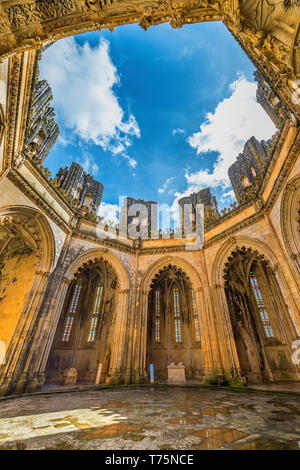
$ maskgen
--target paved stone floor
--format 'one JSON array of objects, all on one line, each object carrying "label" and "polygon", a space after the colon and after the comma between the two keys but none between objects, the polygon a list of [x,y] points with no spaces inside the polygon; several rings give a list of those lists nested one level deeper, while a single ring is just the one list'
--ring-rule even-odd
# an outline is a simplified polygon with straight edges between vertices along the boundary
[{"label": "paved stone floor", "polygon": [[300,449],[300,397],[258,392],[244,392],[198,388],[162,387],[149,388],[137,387],[135,388],[114,388],[90,391],[59,393],[23,397],[0,401],[0,449],[157,449],[161,450],[178,449],[182,450],[213,449]]}]

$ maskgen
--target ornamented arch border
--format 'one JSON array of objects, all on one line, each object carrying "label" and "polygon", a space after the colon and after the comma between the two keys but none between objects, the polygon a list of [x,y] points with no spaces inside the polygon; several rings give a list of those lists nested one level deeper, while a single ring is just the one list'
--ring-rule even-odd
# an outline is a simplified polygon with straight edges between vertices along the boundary
[{"label": "ornamented arch border", "polygon": [[130,282],[128,273],[123,263],[118,256],[106,248],[93,248],[87,250],[76,257],[67,267],[63,275],[63,279],[56,293],[52,303],[51,322],[51,330],[47,340],[43,357],[39,366],[42,374],[45,373],[47,363],[51,350],[58,323],[62,313],[68,289],[74,276],[80,267],[87,263],[101,258],[109,263],[116,273],[118,281],[118,299],[116,308],[117,316],[116,322],[118,326],[115,331],[112,341],[112,346],[111,359],[114,370],[114,374],[119,377],[122,359],[122,349],[124,346],[125,331],[123,327],[126,321],[129,310],[129,302]]},{"label": "ornamented arch border", "polygon": [[[202,281],[194,266],[179,256],[168,255],[161,258],[151,264],[143,274],[139,286],[138,305],[136,323],[138,334],[135,340],[136,362],[137,377],[136,381],[148,381],[146,352],[147,350],[147,319],[149,312],[148,310],[149,306],[148,301],[151,283],[155,275],[161,269],[170,264],[182,269],[189,278],[191,282],[196,295],[196,304],[201,331],[205,331],[205,324],[206,306],[204,296]],[[204,335],[203,341],[206,345],[206,339]]]},{"label": "ornamented arch border", "polygon": [[300,209],[300,174],[299,174],[291,179],[286,186],[283,192],[280,211],[281,213],[281,230],[285,246],[297,269],[300,271],[300,232],[297,238],[297,230],[299,233],[299,223],[296,219],[296,214]]},{"label": "ornamented arch border", "polygon": [[[53,232],[47,219],[39,210],[33,207],[18,205],[2,207],[0,213],[0,219],[4,217],[6,225],[24,223],[23,219],[28,220],[28,236],[32,236],[34,244],[37,248],[37,254],[39,258],[39,264],[34,278],[16,325],[12,338],[7,346],[6,357],[6,362],[1,371],[0,389],[7,389],[7,393],[11,393],[17,390],[22,392],[30,381],[29,375],[34,375],[28,367],[30,354],[29,350],[32,342],[32,338],[36,332],[36,328],[39,311],[49,276],[54,267],[55,253],[55,244]],[[27,361],[25,368],[22,354],[27,348]]]},{"label": "ornamented arch border", "polygon": [[285,287],[286,283],[277,258],[273,250],[262,241],[245,236],[237,236],[225,241],[217,253],[215,257],[210,275],[210,280],[213,287],[213,295],[215,306],[215,313],[218,318],[218,328],[220,337],[222,340],[223,356],[224,366],[226,370],[233,370],[238,380],[240,380],[241,370],[232,328],[228,305],[225,293],[223,274],[225,264],[232,251],[239,247],[244,247],[251,248],[264,256],[272,269],[277,270],[278,276]]},{"label": "ornamented arch border", "polygon": [[230,255],[230,253],[238,247],[246,246],[258,251],[266,257],[269,262],[271,267],[275,269],[278,264],[278,260],[275,254],[272,249],[263,242],[259,240],[250,237],[240,236],[231,238],[225,242],[219,250],[214,260],[211,275],[211,279],[212,285],[218,285],[223,287],[224,283],[223,276],[223,272],[225,263]]},{"label": "ornamented arch border", "polygon": [[[15,0],[2,2],[0,6],[0,32],[4,38],[0,47],[0,57],[7,57],[15,53],[37,49],[50,42],[79,33],[107,28],[112,32],[116,26],[137,23],[144,29],[167,22],[174,28],[180,28],[186,24],[213,21],[222,21],[231,32],[253,62],[290,109],[299,117],[299,103],[294,103],[291,96],[294,90],[290,81],[299,78],[299,52],[298,48],[299,26],[290,26],[282,21],[287,11],[283,1],[275,4],[275,0],[208,0],[201,2],[186,0],[177,1],[169,0],[154,1],[132,0],[91,0]],[[278,39],[277,28],[284,30],[285,42]],[[288,6],[296,18],[299,6],[295,4]]]},{"label": "ornamented arch border", "polygon": [[140,283],[140,287],[142,291],[149,293],[150,289],[150,285],[156,273],[161,269],[169,264],[173,265],[182,269],[190,279],[195,290],[202,289],[202,281],[194,266],[187,261],[182,258],[178,256],[166,256],[161,258],[148,267],[144,274]]},{"label": "ornamented arch border", "polygon": [[29,206],[17,205],[12,206],[5,206],[0,209],[0,218],[5,217],[13,217],[11,218],[22,217],[28,218],[29,221],[33,221],[36,225],[37,230],[41,237],[40,242],[39,258],[40,256],[39,271],[47,273],[51,272],[54,267],[55,255],[55,242],[53,233],[47,218],[37,209]]},{"label": "ornamented arch border", "polygon": [[65,278],[67,281],[71,281],[72,277],[81,266],[86,263],[97,259],[101,258],[109,263],[115,271],[118,278],[120,290],[122,291],[130,289],[130,282],[128,273],[123,263],[118,256],[109,250],[104,248],[94,248],[89,250],[88,250],[76,257],[67,268],[65,274]]}]

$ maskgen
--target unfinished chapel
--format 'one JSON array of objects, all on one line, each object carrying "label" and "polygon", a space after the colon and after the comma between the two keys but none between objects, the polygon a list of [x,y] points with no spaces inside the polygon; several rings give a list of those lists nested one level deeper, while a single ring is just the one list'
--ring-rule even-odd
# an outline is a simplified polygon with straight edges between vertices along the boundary
[{"label": "unfinished chapel", "polygon": [[[300,343],[300,8],[299,0],[136,0],[24,0],[1,0],[0,8],[0,396],[35,392],[52,383],[124,385],[168,382],[171,373],[194,383],[241,386],[256,383],[300,382],[300,354],[296,354]],[[148,217],[137,222],[142,228],[142,236],[137,239],[97,215],[105,187],[74,161],[69,167],[62,163],[57,175],[52,175],[43,163],[60,134],[52,104],[52,91],[47,80],[39,80],[39,61],[44,50],[59,39],[79,33],[137,23],[144,29],[168,22],[174,29],[190,23],[222,21],[256,68],[257,100],[272,120],[278,130],[269,141],[260,141],[252,135],[228,171],[237,202],[221,211],[209,187],[178,201],[180,206],[202,204],[204,221],[203,244],[193,243],[193,233],[170,231],[167,235],[153,225],[156,209],[155,202],[128,198],[122,214],[131,223],[130,207],[136,202],[143,205]],[[197,218],[192,211],[192,226]]]}]

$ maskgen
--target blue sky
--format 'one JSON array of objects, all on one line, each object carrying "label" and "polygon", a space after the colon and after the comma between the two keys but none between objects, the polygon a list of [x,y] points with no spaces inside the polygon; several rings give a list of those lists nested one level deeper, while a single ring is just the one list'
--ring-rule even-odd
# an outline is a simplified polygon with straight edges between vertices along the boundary
[{"label": "blue sky", "polygon": [[175,205],[178,198],[209,185],[217,197],[220,209],[234,200],[227,173],[228,168],[242,148],[246,140],[254,135],[259,139],[270,137],[276,129],[255,99],[256,85],[253,80],[254,67],[222,23],[216,22],[187,25],[175,30],[166,24],[143,30],[137,25],[118,27],[112,34],[108,31],[88,33],[59,41],[44,52],[40,65],[40,78],[47,78],[52,88],[56,113],[61,135],[44,163],[55,175],[60,166],[69,166],[73,160],[81,163],[87,171],[104,184],[102,214],[112,219],[120,196],[128,196]]}]

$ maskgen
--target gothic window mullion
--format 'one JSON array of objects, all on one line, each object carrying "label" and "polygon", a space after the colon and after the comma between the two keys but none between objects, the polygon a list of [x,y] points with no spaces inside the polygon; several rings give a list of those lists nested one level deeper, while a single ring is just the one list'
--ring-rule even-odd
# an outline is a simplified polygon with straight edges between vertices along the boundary
[{"label": "gothic window mullion", "polygon": [[155,332],[155,336],[154,338],[156,343],[159,343],[161,340],[161,317],[160,319],[161,313],[161,298],[160,291],[158,288],[155,292],[155,301],[154,299],[155,305],[155,316],[154,320]]},{"label": "gothic window mullion", "polygon": [[172,291],[173,295],[174,318],[175,330],[175,342],[177,343],[181,343],[182,341],[181,323],[180,304],[180,300],[179,291],[178,287],[174,287]]},{"label": "gothic window mullion", "polygon": [[102,302],[103,292],[103,285],[102,281],[98,281],[97,285],[96,286],[96,291],[94,299],[92,305],[90,320],[90,323],[88,337],[88,342],[91,343],[95,341],[96,333],[99,321],[100,315],[100,311]]},{"label": "gothic window mullion", "polygon": [[[270,320],[273,326],[273,331],[275,328],[276,337],[280,337],[279,333],[282,333],[285,329],[282,323],[282,319],[280,313],[282,310],[282,306],[279,302],[279,309],[278,306],[278,300],[275,299],[274,294],[274,288],[278,285],[275,286],[273,276],[270,277],[270,273],[267,266],[266,271],[265,271],[260,263],[259,265],[260,271],[264,281],[268,287],[268,294],[266,300],[267,305],[266,306],[269,313]],[[270,308],[267,307],[270,306]]]},{"label": "gothic window mullion", "polygon": [[73,329],[75,317],[78,312],[78,305],[81,291],[82,287],[82,281],[83,280],[79,279],[73,288],[71,298],[68,307],[68,311],[66,320],[64,325],[63,334],[61,340],[61,341],[65,343],[69,342],[71,334]]},{"label": "gothic window mullion", "polygon": [[273,331],[269,317],[261,291],[256,277],[254,273],[250,271],[250,282],[255,300],[257,308],[259,312],[261,323],[263,327],[265,335],[268,338],[274,338],[274,335]]},{"label": "gothic window mullion", "polygon": [[193,316],[195,341],[199,343],[201,339],[200,334],[200,330],[198,314],[196,300],[196,294],[194,290],[194,289],[191,290],[192,294],[192,306]]}]

